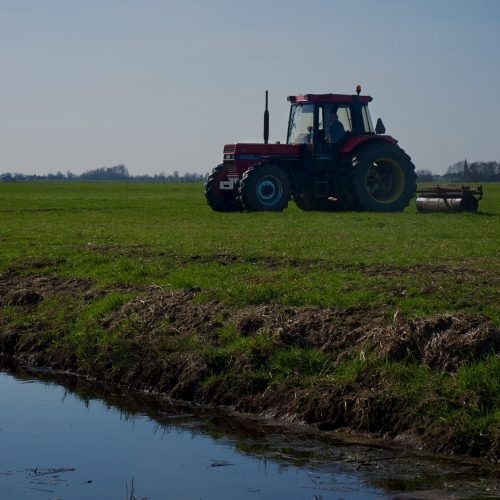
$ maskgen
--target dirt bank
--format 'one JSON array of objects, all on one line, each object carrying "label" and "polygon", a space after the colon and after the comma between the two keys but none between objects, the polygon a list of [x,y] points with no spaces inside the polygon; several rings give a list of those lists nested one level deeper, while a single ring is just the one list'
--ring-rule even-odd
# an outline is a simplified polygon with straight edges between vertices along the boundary
[{"label": "dirt bank", "polygon": [[[124,286],[97,288],[91,280],[20,274],[13,271],[0,275],[0,353],[18,358],[28,365],[67,370],[108,382],[117,383],[136,389],[167,394],[171,397],[204,403],[229,405],[235,409],[297,423],[313,424],[326,431],[348,431],[405,443],[423,450],[482,456],[496,462],[500,457],[499,434],[484,428],[471,429],[457,417],[452,425],[433,410],[445,406],[450,415],[486,405],[494,412],[488,392],[480,387],[473,391],[447,392],[431,381],[435,374],[451,384],[461,367],[477,363],[500,351],[500,329],[485,316],[461,313],[440,315],[428,318],[403,318],[382,308],[292,308],[274,304],[237,307],[213,301],[200,301],[200,289],[164,290],[156,286],[141,289]],[[429,381],[411,391],[398,390],[408,372],[394,372],[397,362],[429,375]],[[118,294],[126,298],[111,310],[89,313],[90,307]]]}]

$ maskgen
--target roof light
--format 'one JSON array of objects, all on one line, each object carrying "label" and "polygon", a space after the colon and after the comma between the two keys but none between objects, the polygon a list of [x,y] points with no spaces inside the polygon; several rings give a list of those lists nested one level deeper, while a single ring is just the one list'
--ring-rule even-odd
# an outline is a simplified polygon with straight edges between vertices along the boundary
[{"label": "roof light", "polygon": [[358,85],[356,87],[356,92],[358,96],[359,96],[359,95],[361,91],[361,87],[362,86]]}]

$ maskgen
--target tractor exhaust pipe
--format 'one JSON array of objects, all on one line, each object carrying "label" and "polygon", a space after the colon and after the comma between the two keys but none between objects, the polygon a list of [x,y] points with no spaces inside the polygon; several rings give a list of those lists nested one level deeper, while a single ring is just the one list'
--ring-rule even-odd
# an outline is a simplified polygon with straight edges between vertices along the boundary
[{"label": "tractor exhaust pipe", "polygon": [[268,144],[269,134],[269,122],[268,101],[268,91],[266,91],[265,107],[264,120],[264,132],[263,130],[264,142],[266,144]]}]

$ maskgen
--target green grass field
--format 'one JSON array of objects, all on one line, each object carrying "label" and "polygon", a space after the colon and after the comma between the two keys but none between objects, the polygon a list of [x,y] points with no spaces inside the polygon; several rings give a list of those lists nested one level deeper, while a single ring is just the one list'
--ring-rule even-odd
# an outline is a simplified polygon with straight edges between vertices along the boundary
[{"label": "green grass field", "polygon": [[497,279],[500,268],[500,184],[487,185],[478,213],[417,213],[414,203],[401,214],[301,212],[292,202],[284,213],[214,213],[204,201],[202,184],[143,183],[5,183],[0,185],[0,271],[21,264],[28,273],[30,263],[46,262],[47,266],[35,271],[96,278],[100,283],[156,284],[168,288],[199,286],[220,300],[240,305],[270,301],[293,305],[349,306],[382,304],[413,316],[466,309],[485,313],[500,323],[500,292]]},{"label": "green grass field", "polygon": [[[500,365],[495,352],[462,365],[454,372],[430,369],[409,354],[406,359],[389,359],[356,345],[346,353],[296,345],[276,348],[275,333],[262,331],[244,336],[221,316],[212,326],[216,334],[203,338],[187,332],[179,337],[168,337],[168,318],[151,327],[159,335],[147,347],[156,357],[144,362],[145,353],[141,313],[116,316],[123,306],[154,284],[166,291],[200,287],[195,303],[214,301],[235,309],[268,304],[278,307],[318,307],[378,311],[389,325],[396,310],[403,318],[426,317],[442,314],[482,313],[500,326],[500,184],[487,184],[477,213],[418,213],[414,202],[402,214],[301,212],[293,203],[282,213],[215,213],[205,202],[202,183],[47,183],[0,183],[0,274],[24,276],[34,275],[92,279],[92,287],[112,291],[89,301],[56,293],[29,309],[7,303],[0,307],[0,338],[13,325],[38,325],[36,334],[47,351],[71,350],[79,366],[97,366],[117,374],[115,381],[135,362],[152,369],[166,363],[175,352],[194,352],[208,368],[199,374],[198,386],[205,399],[220,388],[254,394],[276,386],[290,390],[298,389],[321,401],[310,387],[353,387],[362,392],[371,373],[377,378],[377,404],[389,408],[394,398],[404,398],[401,417],[408,429],[418,429],[431,440],[446,428],[451,450],[488,454],[500,448]],[[113,324],[113,331],[102,325]]]}]

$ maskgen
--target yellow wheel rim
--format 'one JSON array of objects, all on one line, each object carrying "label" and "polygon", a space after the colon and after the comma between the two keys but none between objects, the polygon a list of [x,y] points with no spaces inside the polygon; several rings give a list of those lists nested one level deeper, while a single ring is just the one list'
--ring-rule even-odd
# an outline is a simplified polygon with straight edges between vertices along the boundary
[{"label": "yellow wheel rim", "polygon": [[386,204],[392,203],[399,198],[403,191],[405,182],[405,178],[404,173],[400,165],[394,159],[382,158],[372,163],[368,169],[365,178],[365,183],[367,191],[372,198],[379,203]]}]

